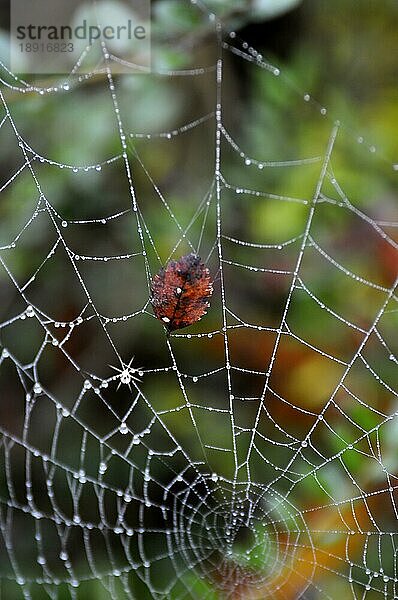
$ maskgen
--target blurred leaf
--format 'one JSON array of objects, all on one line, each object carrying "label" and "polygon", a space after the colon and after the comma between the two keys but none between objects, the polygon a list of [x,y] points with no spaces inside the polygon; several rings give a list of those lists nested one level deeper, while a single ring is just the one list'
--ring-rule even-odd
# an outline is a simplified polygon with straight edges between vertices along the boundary
[{"label": "blurred leaf", "polygon": [[302,0],[253,0],[251,12],[254,17],[264,19],[269,19],[277,17],[281,15],[286,12],[295,8],[300,4]]}]

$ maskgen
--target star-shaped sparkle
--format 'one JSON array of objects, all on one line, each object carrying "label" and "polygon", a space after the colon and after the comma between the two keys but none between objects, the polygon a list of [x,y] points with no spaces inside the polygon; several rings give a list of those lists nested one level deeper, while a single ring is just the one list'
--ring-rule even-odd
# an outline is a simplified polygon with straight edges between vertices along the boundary
[{"label": "star-shaped sparkle", "polygon": [[118,376],[115,377],[119,379],[119,383],[117,387],[117,391],[122,385],[127,385],[131,392],[131,381],[140,382],[139,376],[142,378],[143,372],[140,368],[136,368],[132,367],[134,356],[133,356],[128,364],[122,363],[122,368],[119,368],[112,365],[108,365],[114,370],[118,372]]}]

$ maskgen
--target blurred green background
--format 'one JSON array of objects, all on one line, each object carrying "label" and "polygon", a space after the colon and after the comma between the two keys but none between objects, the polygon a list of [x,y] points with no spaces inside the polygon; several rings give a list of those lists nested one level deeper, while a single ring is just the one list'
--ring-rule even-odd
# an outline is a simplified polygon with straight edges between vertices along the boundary
[{"label": "blurred green background", "polygon": [[[67,418],[60,418],[53,399],[102,439],[122,420],[144,444],[128,448],[132,436],[111,435],[109,445],[138,464],[136,493],[160,503],[163,487],[144,492],[143,474],[150,449],[166,454],[178,445],[193,461],[203,460],[201,444],[231,449],[231,426],[228,407],[219,264],[215,243],[217,219],[214,184],[216,87],[214,66],[219,51],[212,21],[195,5],[175,0],[152,2],[153,73],[115,75],[115,85],[139,209],[140,233],[132,207],[114,108],[105,77],[99,75],[59,93],[21,93],[2,85],[2,91],[19,133],[36,154],[32,163],[42,190],[53,207],[47,210],[26,167],[9,185],[5,185],[22,164],[21,150],[8,122],[1,128],[0,203],[0,246],[10,244],[38,206],[37,215],[12,248],[1,250],[1,258],[21,288],[37,272],[23,299],[3,267],[0,273],[0,344],[14,356],[0,365],[0,423],[3,430],[69,467],[117,489],[128,489],[130,473],[118,455],[107,457],[107,473],[98,474],[104,451],[101,443]],[[397,231],[396,172],[392,167],[398,156],[397,3],[389,0],[217,1],[206,4],[223,20],[225,43],[242,46],[226,32],[233,31],[281,71],[280,77],[223,49],[222,123],[245,155],[239,155],[224,138],[221,145],[221,219],[228,332],[239,462],[245,458],[260,402],[243,399],[260,397],[291,280],[287,275],[245,269],[239,265],[293,272],[308,214],[308,201],[312,199],[321,168],[321,160],[284,167],[267,166],[267,162],[323,157],[335,119],[342,122],[320,197],[299,276],[312,295],[295,289],[286,322],[294,336],[282,336],[266,399],[267,412],[260,409],[258,450],[238,473],[239,483],[251,480],[265,487],[288,463],[334,389],[376,315],[397,275]],[[345,382],[350,392],[340,389],[328,411],[311,438],[312,444],[298,453],[291,470],[302,475],[319,465],[318,472],[303,479],[288,497],[299,514],[318,506],[306,524],[314,533],[315,555],[306,554],[308,541],[289,542],[289,506],[276,507],[265,499],[272,522],[284,521],[285,530],[270,543],[256,529],[256,555],[237,544],[231,565],[240,565],[241,588],[231,591],[199,566],[183,574],[183,556],[176,557],[180,574],[169,598],[299,597],[304,585],[297,571],[315,583],[306,598],[322,598],[321,589],[334,598],[351,598],[353,589],[362,594],[369,579],[366,568],[386,573],[391,579],[373,578],[366,598],[394,597],[394,541],[363,559],[366,535],[358,534],[349,550],[351,568],[346,555],[347,533],[331,534],[333,530],[396,531],[393,494],[380,491],[396,484],[397,450],[396,423],[385,418],[396,410],[397,308],[393,295],[377,327],[384,344],[374,332]],[[197,324],[170,337],[171,356],[163,328],[151,315],[144,256],[108,261],[92,259],[140,253],[141,231],[151,276],[167,261],[197,248],[215,278],[214,300],[207,316]],[[53,511],[44,480],[49,475],[59,493],[63,514],[95,523],[116,521],[115,499],[99,499],[92,489],[73,502],[72,485],[60,467],[51,472],[38,460],[31,472],[35,502],[44,511]],[[55,222],[69,251],[81,258],[78,269],[91,299],[124,363],[131,359],[144,373],[140,383],[143,393],[131,413],[132,393],[112,378],[118,360],[57,236]],[[83,582],[74,596],[85,599],[118,598],[156,598],[141,566],[128,580]],[[26,506],[26,454],[3,443],[1,496]],[[35,559],[34,525],[15,516],[12,545],[24,576],[39,579],[44,573]],[[277,543],[288,551],[291,561],[253,597],[245,587],[252,574],[267,572]],[[150,464],[153,480],[172,487],[170,472],[183,473],[188,461],[182,452]],[[73,532],[65,542],[78,581],[90,572],[81,532]],[[208,449],[203,472],[231,479],[234,468],[233,454]],[[133,501],[123,521],[134,527],[161,528],[162,517]],[[52,578],[68,579],[67,568],[58,564],[59,542],[49,527],[43,543]],[[94,537],[91,541],[99,574],[124,567],[126,560],[113,538],[114,565]],[[13,566],[2,546],[3,598],[21,598],[21,588],[13,583]],[[28,586],[33,598],[70,597],[72,585]],[[49,333],[43,347],[43,330],[34,319],[14,318],[26,310],[26,300],[41,311]],[[195,425],[188,410],[172,411],[183,404],[180,381],[170,369],[174,355],[193,409]],[[32,393],[33,379],[42,384],[29,417],[28,434],[24,433],[25,393]],[[164,536],[139,534],[150,555],[163,546]],[[154,560],[150,577],[167,580],[172,566]],[[212,497],[215,511],[232,492],[226,484],[223,493],[216,484]],[[375,526],[361,499],[338,510],[335,503],[366,495]],[[289,491],[292,481],[288,476],[275,483],[276,497]],[[324,257],[317,247],[362,279],[362,283]],[[78,369],[49,340],[52,336],[62,342]],[[153,410],[159,414],[174,440],[157,424],[152,426]],[[169,72],[200,68],[204,73],[180,76]],[[204,121],[174,136],[173,131],[204,117]],[[139,540],[131,551],[137,562],[143,562]],[[267,248],[236,244],[230,238],[271,247]],[[187,470],[183,483],[192,485],[194,475]],[[60,79],[42,79],[37,84],[49,86]],[[342,449],[345,458],[326,462]],[[101,164],[103,168],[81,169],[76,166]],[[222,554],[221,543],[214,550],[217,562]],[[5,472],[11,464],[13,489]],[[339,198],[333,177],[344,190]],[[281,592],[279,578],[290,582]],[[0,47],[7,48],[5,27]],[[98,395],[93,388],[106,380]],[[69,331],[80,314],[83,321]],[[218,540],[226,534],[219,524]],[[64,167],[39,160],[42,156]],[[82,393],[85,379],[92,384]],[[187,234],[183,239],[176,220]],[[314,574],[306,568],[316,562]]]}]

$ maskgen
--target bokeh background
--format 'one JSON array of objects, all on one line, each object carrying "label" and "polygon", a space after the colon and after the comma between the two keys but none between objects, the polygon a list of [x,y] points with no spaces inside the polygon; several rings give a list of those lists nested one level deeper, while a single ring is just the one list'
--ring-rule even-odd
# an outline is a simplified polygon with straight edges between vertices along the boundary
[{"label": "bokeh background", "polygon": [[[214,300],[205,320],[167,340],[163,327],[150,313],[144,256],[105,261],[100,259],[142,252],[123,160],[108,161],[122,152],[116,118],[106,79],[101,74],[59,93],[22,93],[2,84],[2,92],[20,134],[34,151],[33,167],[52,209],[46,211],[27,168],[5,185],[22,164],[21,150],[8,123],[1,128],[0,201],[0,246],[10,244],[38,206],[36,217],[13,247],[1,250],[1,257],[20,287],[38,271],[22,299],[5,268],[0,268],[0,343],[16,360],[3,359],[0,368],[0,418],[2,430],[23,441],[24,450],[2,443],[1,520],[6,523],[7,499],[52,512],[44,477],[54,480],[63,514],[94,522],[116,521],[114,499],[99,500],[93,491],[75,496],[64,465],[118,488],[128,487],[129,472],[122,460],[107,459],[107,473],[97,474],[103,457],[100,443],[85,439],[82,427],[69,425],[54,407],[54,399],[103,439],[121,421],[145,443],[127,451],[130,435],[112,434],[108,443],[119,452],[129,452],[143,474],[150,447],[163,454],[173,448],[169,437],[150,423],[153,415],[142,397],[125,421],[133,397],[127,386],[118,387],[109,365],[118,366],[114,348],[98,323],[93,306],[106,320],[106,328],[122,359],[142,369],[141,388],[179,445],[193,461],[201,460],[203,444],[232,448],[230,421],[226,414],[208,411],[228,408],[219,265],[216,247],[217,224],[214,185],[216,88],[214,66],[219,50],[213,24],[197,7],[175,0],[152,2],[153,73],[116,75],[115,85],[128,148],[148,263],[152,276],[168,260],[198,247],[215,280]],[[266,162],[323,157],[336,118],[341,122],[328,171],[344,192],[342,199],[330,179],[325,182],[311,231],[315,245],[307,248],[299,275],[314,297],[295,290],[287,320],[294,336],[283,336],[270,384],[277,395],[267,394],[267,414],[260,410],[259,432],[263,435],[249,465],[253,481],[265,487],[288,462],[295,442],[303,440],[361,342],[361,330],[368,331],[397,276],[397,204],[396,183],[398,96],[398,7],[394,1],[209,1],[227,31],[235,31],[282,72],[280,78],[225,50],[222,93],[223,123],[245,156],[222,141],[222,222],[225,288],[228,309],[229,341],[236,424],[241,428],[236,450],[241,461],[247,451],[259,404],[263,383],[275,340],[275,329],[279,326],[291,279],[275,272],[252,271],[238,265],[293,271],[309,209],[300,200],[313,198],[321,162],[269,168]],[[397,409],[397,299],[393,295],[378,326],[385,345],[374,333],[345,383],[354,396],[341,389],[335,399],[343,412],[331,406],[307,449],[300,452],[292,470],[302,474],[325,462],[316,477],[306,477],[289,498],[300,514],[318,506],[307,524],[315,534],[315,555],[309,553],[305,540],[289,541],[294,519],[284,506],[273,520],[285,521],[285,531],[274,534],[291,561],[253,597],[246,587],[252,575],[268,569],[270,548],[249,555],[240,571],[240,589],[223,588],[208,567],[180,571],[184,587],[170,589],[168,598],[300,597],[305,577],[313,582],[305,598],[351,598],[354,590],[368,598],[395,597],[395,536],[379,551],[362,533],[349,545],[341,523],[358,531],[397,531],[393,492],[380,492],[396,484],[398,445],[396,422],[384,420]],[[25,577],[39,580],[44,566],[37,563],[34,519],[19,518],[13,507],[12,545]],[[83,580],[89,568],[82,535],[72,526],[66,545],[77,580]],[[119,583],[106,588],[103,580],[83,582],[73,598],[126,598],[126,589]],[[132,502],[124,521],[133,527],[160,528],[161,516]],[[53,531],[42,542],[51,578],[68,578],[57,561],[61,549]],[[24,587],[14,584],[3,532],[2,558],[3,598],[20,598]],[[234,467],[232,454],[208,449],[207,456],[211,471],[231,479]],[[172,411],[181,404],[180,381],[170,369],[173,356],[184,378],[184,387],[193,405],[198,435],[188,411]],[[33,598],[70,597],[73,585],[29,586]],[[93,305],[89,304],[52,223],[59,227],[67,248],[81,257],[79,270]],[[143,576],[131,572],[128,585],[133,598],[156,598]],[[27,447],[39,449],[38,465],[28,475],[35,489],[33,501],[26,498]],[[43,330],[34,319],[19,318],[28,302],[41,311],[49,332],[43,346]],[[91,540],[100,574],[109,570],[109,555]],[[150,466],[155,481],[170,485],[170,473],[161,462]],[[186,468],[186,457],[180,451],[165,462],[179,474]],[[51,472],[39,461],[41,455],[54,453],[61,467]],[[167,578],[170,564],[153,563],[151,577]],[[156,535],[142,534],[150,553],[162,544]],[[362,279],[362,283],[328,261],[318,248]],[[285,495],[293,480],[285,477],[276,485],[277,494]],[[236,564],[247,550],[245,535],[234,550]],[[7,55],[6,9],[2,8],[5,25],[0,35],[0,46]],[[56,338],[76,364],[77,370],[49,340]],[[26,392],[36,397],[27,428]],[[343,461],[324,461],[352,444]],[[228,238],[269,245],[269,249],[237,244]],[[125,560],[114,540],[114,546],[115,568]],[[180,76],[171,72],[201,68],[203,73]],[[381,577],[369,579],[368,570],[390,576],[386,584]],[[237,481],[248,481],[247,467],[240,469]],[[140,491],[155,502],[161,491]],[[39,79],[35,84],[50,87],[56,79]],[[173,132],[193,121],[196,125],[174,136]],[[355,516],[347,499],[358,497]],[[102,169],[79,169],[75,166],[101,164]],[[215,508],[223,497],[216,488],[213,499]],[[95,382],[110,382],[96,394]],[[183,240],[176,221],[188,232]],[[334,319],[325,305],[346,321]],[[356,212],[341,202],[348,197]],[[138,545],[131,553],[141,561]],[[42,391],[32,390],[39,380]]]}]

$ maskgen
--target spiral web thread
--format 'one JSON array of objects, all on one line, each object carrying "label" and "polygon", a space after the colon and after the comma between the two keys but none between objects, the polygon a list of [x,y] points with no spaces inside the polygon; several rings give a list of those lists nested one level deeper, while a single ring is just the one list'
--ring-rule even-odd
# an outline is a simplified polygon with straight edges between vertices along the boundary
[{"label": "spiral web thread", "polygon": [[[117,59],[103,45],[104,59],[101,71],[108,88],[121,148],[120,154],[92,165],[63,164],[37,153],[19,130],[8,95],[36,94],[42,103],[50,96],[70,94],[88,84],[92,75],[79,75],[79,63],[64,84],[47,88],[31,87],[2,68],[0,130],[2,142],[18,145],[22,162],[0,188],[3,196],[24,175],[33,183],[34,196],[23,199],[30,213],[24,224],[0,244],[3,296],[14,295],[11,307],[4,301],[1,326],[1,442],[0,555],[5,597],[37,598],[88,598],[94,581],[98,598],[398,598],[397,547],[397,478],[394,465],[397,407],[394,319],[397,312],[397,274],[361,274],[327,249],[316,220],[323,207],[346,214],[362,228],[361,253],[367,257],[367,243],[374,239],[390,252],[393,265],[397,265],[396,221],[372,217],[349,197],[332,165],[336,145],[344,134],[376,163],[395,168],[361,138],[353,139],[346,128],[330,119],[329,136],[318,156],[274,161],[251,158],[238,144],[223,121],[225,57],[231,55],[281,82],[281,93],[291,85],[283,73],[232,32],[227,32],[203,4],[197,7],[213,24],[218,56],[213,66],[152,76],[211,78],[215,91],[214,111],[174,130],[149,134],[127,132],[110,64]],[[149,294],[151,277],[170,256],[180,256],[185,251],[206,251],[212,271],[219,272],[212,311],[218,312],[218,327],[209,330],[207,317],[190,333],[183,330],[168,337],[150,309]],[[214,128],[214,169],[208,190],[192,209],[192,220],[184,226],[145,166],[145,161],[130,140],[167,143],[209,126]],[[41,169],[62,170],[83,178],[113,168],[124,171],[130,196],[123,209],[82,218],[65,217],[41,185]],[[230,232],[229,201],[237,198],[243,216],[247,202],[300,205],[306,214],[300,233],[277,244],[238,239]],[[276,375],[291,343],[328,366],[327,392],[317,407],[283,394]],[[142,290],[137,283],[136,308],[130,312],[106,314],[91,291],[85,269],[95,264],[98,279],[105,287],[109,269],[119,264],[134,265],[143,276]],[[249,276],[285,282],[276,322],[254,323],[235,312],[232,283]],[[46,286],[48,269],[60,255],[71,270],[64,276],[83,293],[81,311],[67,320],[57,318],[57,296],[45,311],[34,288]],[[116,255],[87,255],[75,246],[90,227],[100,227],[102,239],[114,224],[127,219],[135,236],[130,247]],[[140,367],[139,357],[124,356],[121,329],[133,332],[137,322],[155,329],[159,345],[164,347],[164,364]],[[135,179],[135,168],[145,174],[173,239],[169,257],[160,256]],[[316,168],[312,198],[303,199],[267,192],[267,173],[274,168],[297,171]],[[335,273],[347,297],[365,289],[368,302],[357,321],[339,297],[334,305],[324,303],[307,259],[320,266],[325,279]],[[15,253],[31,243],[29,233],[39,220],[43,231],[51,231],[47,250],[24,282],[16,275]],[[350,346],[333,351],[313,339],[311,311],[319,311],[352,341]],[[235,333],[259,336],[260,369],[234,362]],[[237,158],[237,176],[257,168],[264,176],[264,190],[236,185],[223,170],[224,153]],[[97,370],[89,371],[72,342],[82,329],[97,337]],[[70,385],[64,395],[44,381],[46,360],[64,365]],[[304,296],[311,306],[306,332],[296,331],[291,307]],[[31,360],[23,360],[15,343],[34,323]],[[202,356],[216,343],[223,362],[204,370]],[[301,102],[329,120],[326,109],[301,92]],[[243,249],[258,265],[233,259],[233,248]],[[66,235],[71,230],[77,231],[73,246]],[[214,233],[204,249],[207,231]],[[365,423],[357,411],[370,416]]]}]

